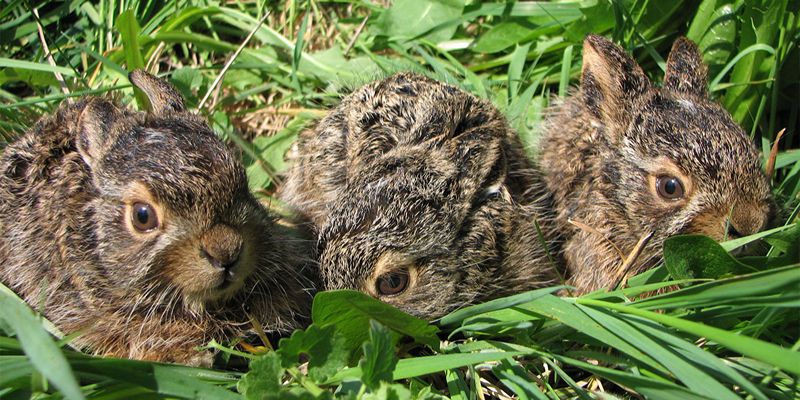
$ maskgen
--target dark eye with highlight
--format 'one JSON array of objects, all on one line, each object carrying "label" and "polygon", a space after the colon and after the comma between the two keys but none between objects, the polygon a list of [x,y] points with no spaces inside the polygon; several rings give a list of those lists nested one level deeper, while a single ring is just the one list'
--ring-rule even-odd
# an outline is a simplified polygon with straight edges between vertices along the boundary
[{"label": "dark eye with highlight", "polygon": [[656,178],[656,190],[659,196],[668,200],[675,200],[683,198],[684,194],[684,188],[682,182],[676,177],[667,175],[663,175]]},{"label": "dark eye with highlight", "polygon": [[408,271],[402,270],[394,271],[381,275],[377,280],[376,287],[378,294],[387,296],[396,295],[402,292],[407,288],[409,281],[409,276]]},{"label": "dark eye with highlight", "polygon": [[134,228],[140,232],[150,232],[157,228],[159,224],[158,218],[155,210],[150,204],[143,202],[137,202],[133,204],[131,211],[131,221]]}]

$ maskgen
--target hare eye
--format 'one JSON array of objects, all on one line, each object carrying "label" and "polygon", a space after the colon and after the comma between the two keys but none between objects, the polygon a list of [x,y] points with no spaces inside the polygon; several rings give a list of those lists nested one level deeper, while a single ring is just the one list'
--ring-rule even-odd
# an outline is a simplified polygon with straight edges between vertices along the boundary
[{"label": "hare eye", "polygon": [[495,200],[501,198],[502,196],[500,185],[496,185],[496,186],[489,187],[486,191],[485,196],[486,200]]},{"label": "hare eye", "polygon": [[131,211],[131,219],[133,227],[140,232],[148,232],[157,228],[159,222],[155,210],[150,204],[142,202],[138,202],[133,204]]},{"label": "hare eye", "polygon": [[677,178],[673,176],[659,176],[656,181],[656,190],[660,197],[670,200],[674,200],[682,198],[684,194],[684,190],[682,182]]},{"label": "hare eye", "polygon": [[404,291],[408,285],[409,279],[409,275],[407,271],[402,270],[400,271],[394,271],[380,276],[377,281],[377,290],[380,295],[395,295]]}]

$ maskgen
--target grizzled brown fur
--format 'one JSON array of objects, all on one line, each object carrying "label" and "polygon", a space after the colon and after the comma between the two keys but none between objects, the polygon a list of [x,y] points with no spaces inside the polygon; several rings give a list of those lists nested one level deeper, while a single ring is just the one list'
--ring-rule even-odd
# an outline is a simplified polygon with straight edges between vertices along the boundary
[{"label": "grizzled brown fur", "polygon": [[[509,128],[500,113],[488,103],[454,87],[415,74],[403,73],[366,85],[350,95],[312,130],[304,131],[299,140],[283,197],[318,228],[321,276],[326,289],[346,288],[360,290],[418,316],[434,319],[460,306],[553,283],[556,279],[536,232],[535,219],[548,229],[539,212],[548,199],[540,195],[543,188],[524,155],[516,133]],[[386,295],[377,290],[382,278],[399,272],[408,274],[408,287],[398,294]]]},{"label": "grizzled brown fur", "polygon": [[[706,68],[695,45],[683,37],[676,41],[668,58],[663,88],[654,87],[637,64],[622,49],[605,39],[591,35],[585,40],[580,90],[551,111],[541,143],[541,163],[548,187],[554,193],[557,226],[565,238],[563,253],[574,285],[585,291],[615,286],[622,277],[635,274],[653,266],[660,260],[663,241],[669,236],[684,233],[701,233],[718,240],[752,234],[765,227],[773,208],[768,181],[760,167],[759,154],[747,136],[722,107],[708,98]],[[656,191],[657,178],[664,176],[677,177],[683,184],[685,195],[679,199],[663,199]],[[620,272],[622,259],[611,243],[627,256],[639,240],[651,232],[653,236],[629,270]],[[575,227],[570,220],[585,224],[597,231]]]},{"label": "grizzled brown fur", "polygon": [[[146,93],[153,107],[153,113],[133,112],[103,98],[85,98],[71,105],[62,105],[54,115],[43,118],[28,133],[4,150],[0,163],[0,279],[36,308],[42,303],[44,314],[65,333],[83,332],[74,342],[95,353],[112,356],[208,365],[212,355],[194,350],[212,339],[221,340],[246,332],[250,314],[268,329],[282,331],[296,326],[310,300],[299,259],[286,236],[248,190],[244,168],[201,118],[184,111],[183,100],[170,85],[139,70],[130,75],[131,82]],[[150,232],[133,229],[134,205],[150,203],[160,224]]]}]

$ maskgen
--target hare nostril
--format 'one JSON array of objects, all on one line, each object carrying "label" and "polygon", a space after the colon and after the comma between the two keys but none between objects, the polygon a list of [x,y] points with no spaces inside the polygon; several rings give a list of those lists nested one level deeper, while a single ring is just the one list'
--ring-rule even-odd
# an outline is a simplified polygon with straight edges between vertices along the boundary
[{"label": "hare nostril", "polygon": [[238,264],[243,247],[243,240],[239,232],[231,227],[224,225],[217,225],[204,234],[201,238],[200,248],[201,256],[207,260],[214,268],[224,270],[231,274],[231,269]]},{"label": "hare nostril", "polygon": [[239,255],[237,254],[236,258],[223,265],[222,266],[223,269],[228,272],[229,275],[233,275],[232,268],[238,263],[239,259]]},{"label": "hare nostril", "polygon": [[241,251],[238,249],[232,252],[214,254],[210,252],[205,248],[201,248],[201,256],[207,260],[214,268],[221,269],[229,272],[239,261]]},{"label": "hare nostril", "polygon": [[726,234],[728,239],[734,239],[739,238],[744,236],[736,229],[730,221],[728,221],[726,225],[727,225],[727,230]]}]

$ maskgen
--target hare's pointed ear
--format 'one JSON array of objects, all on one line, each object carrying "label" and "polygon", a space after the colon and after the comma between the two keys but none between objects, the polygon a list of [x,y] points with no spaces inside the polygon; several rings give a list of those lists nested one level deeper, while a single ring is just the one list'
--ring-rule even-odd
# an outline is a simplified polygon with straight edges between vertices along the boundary
[{"label": "hare's pointed ear", "polygon": [[88,98],[83,104],[79,104],[78,107],[83,107],[80,111],[77,123],[76,148],[86,164],[93,168],[96,166],[107,152],[107,148],[112,140],[113,133],[111,129],[118,114],[118,111],[114,104],[106,100],[95,98]]},{"label": "hare's pointed ear", "polygon": [[584,102],[589,110],[597,117],[609,122],[619,122],[629,108],[630,101],[650,88],[650,82],[638,64],[621,48],[605,38],[594,35],[588,35],[584,42],[583,49],[583,60],[581,82],[581,90]]},{"label": "hare's pointed ear", "polygon": [[674,43],[666,64],[666,70],[663,87],[668,90],[676,92],[691,94],[702,97],[707,97],[707,68],[703,61],[700,53],[696,44],[684,37],[680,37]]},{"label": "hare's pointed ear", "polygon": [[165,81],[158,78],[142,70],[134,70],[128,77],[133,86],[141,90],[146,96],[150,103],[152,113],[157,115],[175,112],[180,112],[185,110],[184,101],[182,97],[174,87]]}]

